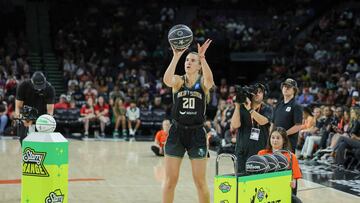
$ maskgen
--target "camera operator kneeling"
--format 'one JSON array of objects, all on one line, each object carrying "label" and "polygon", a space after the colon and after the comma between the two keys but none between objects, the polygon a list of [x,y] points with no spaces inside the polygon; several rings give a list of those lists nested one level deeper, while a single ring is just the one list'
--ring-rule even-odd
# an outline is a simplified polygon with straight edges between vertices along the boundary
[{"label": "camera operator kneeling", "polygon": [[266,91],[265,86],[257,82],[255,85],[248,87],[242,87],[238,86],[236,91],[237,91],[235,102],[235,110],[233,115],[231,119],[231,129],[238,129],[237,139],[235,151],[235,155],[237,156],[238,164],[238,173],[245,173],[245,163],[248,158],[253,155],[257,154],[259,150],[263,149],[266,145],[266,142],[269,134],[270,122],[272,114],[272,109],[268,104],[263,103],[264,95]]},{"label": "camera operator kneeling", "polygon": [[30,79],[25,80],[18,85],[16,93],[15,108],[15,118],[18,120],[17,125],[17,134],[20,138],[20,142],[22,145],[22,140],[26,137],[30,127],[39,115],[46,114],[53,115],[55,99],[55,90],[51,84],[47,82],[45,77],[43,73],[37,70]]}]

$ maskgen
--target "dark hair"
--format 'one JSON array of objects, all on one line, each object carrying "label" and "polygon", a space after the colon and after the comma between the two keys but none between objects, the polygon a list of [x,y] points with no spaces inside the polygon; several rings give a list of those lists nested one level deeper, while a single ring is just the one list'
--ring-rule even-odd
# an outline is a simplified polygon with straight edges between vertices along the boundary
[{"label": "dark hair", "polygon": [[287,135],[286,129],[285,129],[281,127],[277,127],[275,128],[274,128],[268,137],[267,143],[266,150],[268,150],[272,151],[271,140],[271,136],[274,132],[278,132],[281,136],[283,139],[283,145],[282,149],[288,150],[291,149],[291,145],[289,139]]},{"label": "dark hair", "polygon": [[313,117],[312,110],[310,107],[305,107],[303,108],[303,112],[304,112]]}]

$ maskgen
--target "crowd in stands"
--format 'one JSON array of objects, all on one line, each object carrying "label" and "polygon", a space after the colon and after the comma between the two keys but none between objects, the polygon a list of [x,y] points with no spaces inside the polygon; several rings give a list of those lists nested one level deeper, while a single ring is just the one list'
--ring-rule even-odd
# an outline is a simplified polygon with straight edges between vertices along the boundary
[{"label": "crowd in stands", "polygon": [[256,9],[250,11],[232,8],[223,8],[215,7],[212,9],[199,9],[192,23],[193,28],[196,36],[195,40],[202,41],[209,36],[231,51],[254,52],[278,52],[284,44],[289,43],[293,36],[300,31],[302,26],[315,16],[315,7],[311,3],[303,1],[289,4],[282,1],[272,1],[271,6],[267,6],[261,7],[265,4],[257,4]]}]

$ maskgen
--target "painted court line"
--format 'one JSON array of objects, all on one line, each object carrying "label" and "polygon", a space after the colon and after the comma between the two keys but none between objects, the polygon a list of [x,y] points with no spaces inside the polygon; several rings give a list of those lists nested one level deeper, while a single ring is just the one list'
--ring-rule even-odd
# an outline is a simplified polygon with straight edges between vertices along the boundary
[{"label": "painted court line", "polygon": [[[87,182],[98,181],[102,181],[106,179],[98,178],[75,178],[73,179],[69,179],[69,182]],[[12,180],[0,180],[0,185],[3,184],[19,184],[21,183],[21,179],[14,179]]]}]

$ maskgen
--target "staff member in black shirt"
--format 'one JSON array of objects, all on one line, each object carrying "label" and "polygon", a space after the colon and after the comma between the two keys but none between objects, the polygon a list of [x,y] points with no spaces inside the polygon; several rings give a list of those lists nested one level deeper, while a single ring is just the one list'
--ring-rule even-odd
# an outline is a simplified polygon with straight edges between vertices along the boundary
[{"label": "staff member in black shirt", "polygon": [[[43,73],[39,71],[35,71],[31,78],[32,79],[25,80],[21,82],[17,88],[15,104],[15,117],[20,119],[20,111],[23,107],[25,105],[32,107],[37,109],[38,116],[45,114],[53,115],[55,99],[54,100],[55,94],[55,90],[53,86],[48,82],[47,82],[45,77]],[[22,143],[22,140],[27,136],[28,128],[32,125],[33,121],[29,120],[21,120],[23,121],[18,123],[17,134],[20,138],[20,143]]]},{"label": "staff member in black shirt", "polygon": [[272,128],[273,129],[276,127],[282,127],[286,129],[291,144],[291,148],[294,153],[295,151],[298,138],[298,133],[301,129],[302,119],[303,121],[302,112],[302,107],[298,104],[297,104],[295,100],[295,96],[298,90],[297,82],[294,79],[288,78],[281,84],[281,88],[283,96],[283,100],[277,104],[274,110]]},{"label": "staff member in black shirt", "polygon": [[245,173],[245,168],[246,160],[251,156],[257,154],[261,150],[266,147],[266,144],[269,134],[270,123],[273,109],[268,105],[263,102],[264,95],[265,91],[265,86],[260,83],[254,85],[255,92],[254,92],[252,98],[246,98],[247,102],[240,104],[239,102],[235,102],[235,110],[231,119],[231,129],[238,129],[238,133],[237,137],[235,153],[237,157],[238,163],[238,173]]}]

